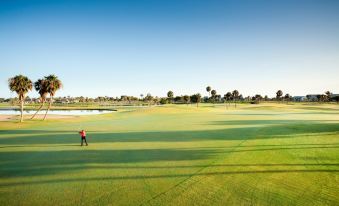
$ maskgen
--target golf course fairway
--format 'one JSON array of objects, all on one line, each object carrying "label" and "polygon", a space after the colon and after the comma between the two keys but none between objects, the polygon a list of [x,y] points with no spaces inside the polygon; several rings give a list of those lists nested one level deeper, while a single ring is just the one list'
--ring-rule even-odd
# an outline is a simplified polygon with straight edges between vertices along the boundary
[{"label": "golf course fairway", "polygon": [[[12,120],[0,122],[0,205],[185,205],[339,205],[339,106],[335,104],[265,104],[255,105],[230,105],[228,109],[223,105],[201,104],[198,109],[195,105],[169,105],[153,107],[127,109],[107,114],[86,116],[65,119],[27,120],[22,123]],[[78,133],[80,129],[86,129],[89,146],[80,147],[80,137]]]}]

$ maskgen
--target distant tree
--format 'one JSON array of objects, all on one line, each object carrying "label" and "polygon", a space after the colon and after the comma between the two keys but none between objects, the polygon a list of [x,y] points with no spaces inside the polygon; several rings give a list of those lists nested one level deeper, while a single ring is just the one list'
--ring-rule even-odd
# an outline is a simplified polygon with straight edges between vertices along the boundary
[{"label": "distant tree", "polygon": [[316,97],[319,103],[321,100],[321,95],[316,95]]},{"label": "distant tree", "polygon": [[29,92],[28,91],[32,90],[32,81],[27,77],[22,75],[18,75],[9,79],[8,82],[9,87],[10,91],[15,92],[19,95],[18,96],[20,103],[20,109],[21,113],[20,118],[20,122],[23,122],[23,112],[25,95]]},{"label": "distant tree", "polygon": [[161,99],[157,96],[153,98],[153,103],[157,105],[158,104],[159,104]]},{"label": "distant tree", "polygon": [[217,93],[216,90],[212,90],[211,93],[212,96],[216,96]]},{"label": "distant tree", "polygon": [[48,95],[46,81],[45,79],[38,79],[34,84],[34,86],[35,90],[39,93],[40,97],[40,101],[41,105],[40,106],[33,116],[30,118],[33,119],[36,115],[40,110],[41,110],[44,105],[45,104],[47,95]]},{"label": "distant tree", "polygon": [[170,103],[172,103],[173,97],[174,95],[172,91],[168,91],[167,93],[167,97],[168,97]]},{"label": "distant tree", "polygon": [[215,96],[215,100],[218,102],[222,101],[221,100],[221,95],[217,94]]},{"label": "distant tree", "polygon": [[223,96],[226,97],[226,100],[228,103],[230,107],[230,101],[232,97],[232,93],[230,92],[228,92]]},{"label": "distant tree", "polygon": [[143,94],[140,94],[140,99],[142,102],[144,95]]},{"label": "distant tree", "polygon": [[197,107],[199,107],[199,103],[201,102],[201,98],[202,98],[200,93],[198,93],[194,96],[196,96],[196,99]]},{"label": "distant tree", "polygon": [[213,103],[215,103],[216,96],[217,94],[216,90],[211,90],[211,93],[210,98]]},{"label": "distant tree", "polygon": [[322,101],[324,102],[328,102],[329,100],[328,101],[328,96],[324,94],[320,95],[322,96]]},{"label": "distant tree", "polygon": [[174,99],[175,102],[179,102],[183,101],[183,97],[181,96],[176,96]]},{"label": "distant tree", "polygon": [[150,106],[154,98],[149,92],[144,99],[144,102],[145,100],[148,104]]},{"label": "distant tree", "polygon": [[85,103],[85,97],[81,96],[79,98],[79,102],[83,103],[84,101]]},{"label": "distant tree", "polygon": [[262,96],[260,94],[256,94],[255,96],[255,100],[259,102],[259,104],[262,99]]},{"label": "distant tree", "polygon": [[236,108],[236,102],[239,96],[239,94],[238,90],[234,90],[232,93],[232,95],[234,102]]},{"label": "distant tree", "polygon": [[191,102],[198,104],[197,105],[198,108],[199,106],[200,101],[201,103],[201,97],[200,93],[199,93],[192,95],[190,98]]},{"label": "distant tree", "polygon": [[212,87],[208,86],[207,85],[206,90],[209,94],[210,97],[211,95],[211,88]]},{"label": "distant tree", "polygon": [[44,120],[45,120],[50,109],[53,101],[53,98],[57,90],[58,90],[62,87],[62,83],[58,78],[57,76],[53,75],[48,75],[50,76],[46,76],[44,79],[46,82],[46,90],[49,94],[50,95],[49,104],[48,108],[43,119]]},{"label": "distant tree", "polygon": [[267,101],[268,101],[268,97],[269,96],[265,95],[264,100]]},{"label": "distant tree", "polygon": [[160,104],[167,104],[168,103],[168,99],[166,98],[161,98],[160,100]]},{"label": "distant tree", "polygon": [[224,94],[224,98],[223,96],[225,108],[227,108],[227,96],[228,95]]},{"label": "distant tree", "polygon": [[306,97],[307,101],[311,101],[311,95],[306,95]]},{"label": "distant tree", "polygon": [[190,96],[188,95],[184,95],[183,98],[184,102],[188,105],[190,101]]},{"label": "distant tree", "polygon": [[327,96],[323,94],[319,95],[317,95],[318,102],[325,102],[327,100]]},{"label": "distant tree", "polygon": [[332,93],[330,91],[326,91],[325,93],[327,97],[327,101],[331,101],[331,99]]},{"label": "distant tree", "polygon": [[276,96],[277,100],[281,100],[281,98],[283,94],[284,93],[280,90],[279,90],[276,92]]},{"label": "distant tree", "polygon": [[129,104],[131,104],[132,98],[131,96],[126,96],[126,100],[127,100]]},{"label": "distant tree", "polygon": [[288,93],[286,94],[285,95],[284,99],[285,99],[287,103],[288,105],[288,103],[291,99],[290,93],[289,95]]}]

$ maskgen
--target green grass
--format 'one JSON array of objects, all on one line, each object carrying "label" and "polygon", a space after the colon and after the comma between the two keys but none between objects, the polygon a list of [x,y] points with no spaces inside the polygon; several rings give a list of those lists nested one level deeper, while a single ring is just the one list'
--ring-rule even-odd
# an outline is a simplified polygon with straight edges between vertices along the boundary
[{"label": "green grass", "polygon": [[[339,105],[311,105],[261,104],[259,105],[238,105],[237,109],[231,108],[226,110],[223,105],[202,105],[198,108],[184,105],[127,109],[108,114],[71,119],[40,121],[27,121],[22,124],[15,122],[0,122],[0,205],[339,205]],[[80,127],[88,131],[89,147],[79,147],[80,138],[77,133]]]}]

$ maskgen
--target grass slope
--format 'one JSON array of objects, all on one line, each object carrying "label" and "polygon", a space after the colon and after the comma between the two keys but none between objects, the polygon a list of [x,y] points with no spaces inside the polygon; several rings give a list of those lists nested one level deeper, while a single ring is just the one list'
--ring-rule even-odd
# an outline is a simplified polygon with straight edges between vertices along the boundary
[{"label": "grass slope", "polygon": [[[236,110],[232,107],[227,110],[222,106],[204,105],[200,107],[180,105],[126,110],[104,115],[82,117],[75,119],[51,120],[44,122],[36,120],[20,124],[16,122],[0,122],[0,205],[339,205],[339,105],[307,105],[263,104],[261,105],[239,105]],[[87,129],[90,147],[79,147],[80,139],[76,131],[82,128]]]}]

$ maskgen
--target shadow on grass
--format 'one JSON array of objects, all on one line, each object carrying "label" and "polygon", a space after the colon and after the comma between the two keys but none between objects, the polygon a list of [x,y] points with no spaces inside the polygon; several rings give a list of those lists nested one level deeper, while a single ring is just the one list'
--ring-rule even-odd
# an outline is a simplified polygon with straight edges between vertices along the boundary
[{"label": "shadow on grass", "polygon": [[[113,150],[93,150],[89,149],[77,150],[43,151],[0,151],[0,178],[12,178],[24,176],[37,176],[61,173],[67,173],[78,170],[95,169],[117,169],[116,164],[168,162],[203,160],[209,160],[216,156],[230,153],[293,150],[335,149],[339,148],[338,144],[291,144],[287,145],[261,145],[226,147],[178,149],[147,149]],[[88,132],[89,143],[140,142],[188,142],[199,141],[268,139],[273,138],[290,138],[297,134],[322,135],[326,133],[339,133],[339,124],[334,123],[309,121],[298,122],[291,120],[289,121],[278,121],[274,124],[269,124],[258,127],[247,127],[211,130],[144,132],[110,133],[106,132]],[[184,177],[196,175],[218,175],[271,173],[338,172],[339,170],[322,167],[337,167],[338,163],[328,164],[310,164],[268,164],[220,165],[220,167],[247,167],[240,171],[231,171],[197,174],[183,174],[179,173],[167,175],[149,176],[145,175],[74,179],[54,180],[47,180],[17,183],[5,183],[0,186],[62,182],[86,181],[150,178],[167,178]],[[35,144],[44,144],[41,147],[55,147],[75,146],[80,143],[80,138],[77,132],[69,131],[20,130],[2,130],[0,141],[1,148],[20,147],[40,147]],[[274,169],[262,170],[249,170],[248,167],[256,166],[266,167],[281,166],[306,166],[320,168],[304,169],[287,168],[283,170]],[[211,122],[215,125],[222,125],[230,123],[234,125],[261,125],[266,123],[260,120],[255,121],[233,121]],[[25,136],[5,137],[13,134],[19,134]],[[208,165],[201,165],[195,167],[211,167]],[[130,167],[123,167],[119,169],[133,169]],[[150,167],[146,167],[143,169],[157,169]],[[166,167],[162,169],[169,169],[174,167]],[[174,166],[175,169],[181,166]]]},{"label": "shadow on grass", "polygon": [[195,173],[187,174],[177,174],[155,175],[144,175],[124,176],[102,177],[75,178],[63,179],[42,180],[30,181],[20,182],[4,183],[0,183],[0,187],[2,187],[28,185],[42,184],[65,183],[89,181],[103,181],[126,180],[151,179],[174,178],[200,176],[204,176],[227,175],[232,175],[255,174],[267,174],[290,173],[338,173],[339,169],[272,169],[270,170],[244,170],[236,171],[214,172]]},{"label": "shadow on grass", "polygon": [[74,165],[83,165],[86,169],[86,165],[95,164],[101,164],[108,165],[106,164],[133,163],[143,163],[165,161],[165,162],[174,161],[190,161],[208,159],[217,154],[217,150],[202,150],[196,149],[192,150],[184,149],[186,150],[176,149],[144,149],[122,150],[87,150],[87,146],[85,150],[75,150],[47,151],[31,151],[9,152],[0,152],[0,177],[7,177],[30,176],[36,176],[71,170],[73,170]]},{"label": "shadow on grass", "polygon": [[96,169],[155,169],[186,168],[219,167],[227,167],[274,166],[339,166],[339,163],[326,163],[322,164],[318,163],[287,163],[265,164],[261,163],[255,164],[215,164],[211,165],[173,166],[123,166],[115,164],[143,163],[166,162],[194,161],[195,160],[210,160],[219,155],[224,155],[228,153],[249,153],[245,155],[252,155],[248,152],[276,151],[291,150],[295,150],[334,149],[339,148],[338,145],[327,146],[321,145],[285,147],[282,144],[280,147],[248,148],[234,146],[227,149],[159,149],[101,150],[72,150],[50,151],[31,151],[9,152],[1,152],[0,173],[1,177],[37,176],[60,173],[69,173],[77,170]]},{"label": "shadow on grass", "polygon": [[[275,138],[290,138],[294,135],[321,135],[327,133],[339,133],[339,123],[328,123],[328,121],[323,121],[323,124],[318,121],[309,121],[279,120],[275,121],[257,120],[247,120],[245,121],[219,121],[211,122],[211,125],[232,125],[249,126],[247,127],[206,130],[178,131],[143,132],[125,132],[121,133],[107,132],[94,132],[88,131],[89,142],[94,143],[134,142],[181,142],[204,141],[214,141],[218,140],[222,141],[233,140],[270,139]],[[7,130],[1,132],[0,145],[28,145],[26,146],[37,144],[79,144],[80,138],[76,130],[72,133],[63,131],[46,131],[45,135],[42,130],[20,130],[21,136],[13,137],[6,137],[6,135],[17,134],[17,130]]]}]

